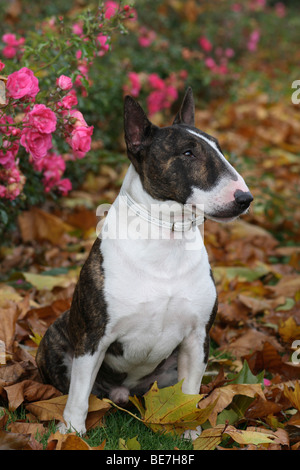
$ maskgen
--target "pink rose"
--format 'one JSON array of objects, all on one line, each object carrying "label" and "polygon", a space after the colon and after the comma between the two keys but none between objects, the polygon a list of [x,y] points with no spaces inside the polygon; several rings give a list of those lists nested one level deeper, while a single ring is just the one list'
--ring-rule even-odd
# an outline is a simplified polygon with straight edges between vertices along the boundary
[{"label": "pink rose", "polygon": [[0,72],[5,68],[5,64],[0,60]]},{"label": "pink rose", "polygon": [[52,110],[43,104],[36,104],[33,108],[28,114],[28,122],[37,130],[41,133],[49,134],[55,131],[56,127],[56,123],[57,119],[56,116]]},{"label": "pink rose", "polygon": [[61,76],[57,78],[56,83],[58,87],[62,90],[70,90],[72,87],[73,86],[71,78],[64,75],[61,75]]},{"label": "pink rose", "polygon": [[162,109],[163,109],[164,105],[165,95],[163,91],[157,91],[159,90],[151,92],[147,98],[147,104],[149,112],[150,115],[154,114]]},{"label": "pink rose", "polygon": [[75,151],[77,158],[83,158],[88,151],[90,150],[91,146],[91,136],[93,133],[93,126],[87,127],[83,126],[79,126],[74,128],[69,139],[67,140],[71,147]]},{"label": "pink rose", "polygon": [[209,52],[211,51],[213,46],[212,45],[210,41],[204,36],[203,36],[198,39],[198,42],[200,46],[205,52]]},{"label": "pink rose", "polygon": [[24,146],[27,152],[31,154],[35,158],[40,158],[44,157],[52,146],[52,139],[51,134],[40,133],[37,129],[26,128],[22,133],[20,142],[22,146]]},{"label": "pink rose", "polygon": [[19,44],[19,40],[17,40],[16,35],[11,33],[7,33],[2,36],[2,41],[8,45],[13,46],[18,46]]},{"label": "pink rose", "polygon": [[131,87],[130,94],[135,97],[138,97],[139,94],[141,89],[141,82],[139,74],[138,74],[134,72],[129,72],[128,77],[131,83]]},{"label": "pink rose", "polygon": [[107,42],[108,38],[109,37],[102,34],[99,34],[97,37],[97,39],[100,45],[100,50],[98,53],[99,56],[103,56],[107,51],[108,53],[109,48],[109,44]]},{"label": "pink rose", "polygon": [[59,181],[56,186],[57,186],[58,190],[62,193],[63,196],[66,196],[71,189],[72,191],[72,185],[71,181],[67,178],[64,178]]},{"label": "pink rose", "polygon": [[8,140],[3,139],[2,148],[1,150],[0,148],[0,163],[4,168],[8,169],[14,166],[15,164],[15,158],[18,152],[19,148],[19,142],[16,140],[12,142]]},{"label": "pink rose", "polygon": [[72,92],[71,92],[64,97],[63,96],[62,102],[62,106],[66,109],[70,109],[78,104],[78,100],[77,99],[75,89],[73,94]]},{"label": "pink rose", "polygon": [[20,99],[26,96],[26,97],[31,98],[35,98],[35,97],[39,91],[38,80],[30,69],[24,67],[19,70],[9,75],[7,81],[6,86],[8,95],[14,99]]},{"label": "pink rose", "polygon": [[7,59],[12,59],[17,53],[17,49],[15,47],[11,46],[7,45],[9,46],[5,46],[2,51],[3,56]]},{"label": "pink rose", "polygon": [[158,90],[162,90],[165,88],[165,84],[164,80],[160,78],[157,74],[153,73],[148,76],[148,81],[150,86]]},{"label": "pink rose", "polygon": [[6,195],[6,187],[0,184],[0,198],[4,198]]},{"label": "pink rose", "polygon": [[117,2],[111,1],[106,1],[105,4],[105,18],[108,19],[109,19],[117,13],[119,6]]}]

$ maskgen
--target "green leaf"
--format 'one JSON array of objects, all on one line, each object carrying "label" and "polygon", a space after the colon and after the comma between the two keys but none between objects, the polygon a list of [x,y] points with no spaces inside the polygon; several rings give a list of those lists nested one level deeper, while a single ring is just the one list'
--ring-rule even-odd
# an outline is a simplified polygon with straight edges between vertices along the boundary
[{"label": "green leaf", "polygon": [[257,376],[253,375],[250,369],[247,361],[244,361],[244,363],[242,368],[237,375],[229,374],[228,377],[229,379],[231,384],[256,384],[261,383],[263,386],[263,380],[265,371],[260,372]]},{"label": "green leaf", "polygon": [[141,446],[137,439],[137,435],[136,437],[130,438],[125,442],[125,440],[121,438],[119,440],[119,449],[122,450],[141,450]]}]

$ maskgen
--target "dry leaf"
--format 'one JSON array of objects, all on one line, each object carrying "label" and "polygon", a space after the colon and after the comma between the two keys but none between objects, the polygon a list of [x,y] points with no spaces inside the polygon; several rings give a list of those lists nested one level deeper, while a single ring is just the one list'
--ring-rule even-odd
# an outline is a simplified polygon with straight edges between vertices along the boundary
[{"label": "dry leaf", "polygon": [[205,408],[213,403],[215,404],[208,418],[212,426],[215,426],[217,421],[217,415],[228,406],[236,395],[243,395],[254,398],[258,394],[263,400],[265,397],[260,384],[233,384],[214,389],[210,395],[199,402],[199,408]]},{"label": "dry leaf", "polygon": [[208,429],[204,430],[198,438],[193,442],[193,446],[195,450],[212,450],[216,448],[225,436],[229,436],[236,442],[241,445],[245,445],[252,444],[256,445],[263,444],[269,444],[273,442],[273,435],[269,433],[266,433],[260,430],[253,431],[252,429],[242,430],[237,429],[232,426],[225,426],[221,424]]},{"label": "dry leaf", "polygon": [[288,399],[293,406],[300,412],[300,381],[295,382],[295,386],[294,390],[290,388],[285,385],[284,388],[284,394]]},{"label": "dry leaf", "polygon": [[282,322],[278,328],[278,332],[283,340],[284,341],[288,343],[292,343],[293,340],[300,339],[300,325],[297,324],[293,317],[289,317],[286,321]]},{"label": "dry leaf", "polygon": [[23,241],[27,242],[35,240],[40,241],[47,240],[56,245],[60,243],[66,233],[74,231],[74,227],[64,222],[59,218],[38,208],[33,208],[29,211],[23,212],[18,216],[18,221]]},{"label": "dry leaf", "polygon": [[29,441],[29,437],[30,436],[17,433],[5,432],[7,431],[0,430],[0,450],[24,450],[27,446]]},{"label": "dry leaf", "polygon": [[62,395],[57,389],[50,385],[44,384],[39,383],[32,380],[26,380],[3,388],[6,392],[8,401],[9,409],[14,410],[24,402],[32,402],[37,400],[48,399]]},{"label": "dry leaf", "polygon": [[[26,405],[26,409],[36,416],[39,420],[44,421],[49,421],[54,419],[63,422],[63,412],[67,401],[68,395],[63,395],[52,399],[35,402]],[[106,401],[98,399],[95,395],[90,395],[89,402],[89,407],[87,421],[87,429],[95,425],[95,421],[99,426],[99,422],[105,413],[110,409],[110,405]],[[89,423],[89,417],[90,413],[92,416],[90,425]]]}]

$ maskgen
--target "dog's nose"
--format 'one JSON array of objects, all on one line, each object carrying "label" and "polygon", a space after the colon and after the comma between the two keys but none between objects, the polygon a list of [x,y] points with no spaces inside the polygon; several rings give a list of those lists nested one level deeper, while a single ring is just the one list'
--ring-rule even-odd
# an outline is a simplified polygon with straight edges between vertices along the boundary
[{"label": "dog's nose", "polygon": [[236,190],[234,194],[235,202],[242,208],[240,209],[246,210],[249,206],[252,201],[253,201],[253,197],[251,193],[249,191],[245,192],[240,190]]}]

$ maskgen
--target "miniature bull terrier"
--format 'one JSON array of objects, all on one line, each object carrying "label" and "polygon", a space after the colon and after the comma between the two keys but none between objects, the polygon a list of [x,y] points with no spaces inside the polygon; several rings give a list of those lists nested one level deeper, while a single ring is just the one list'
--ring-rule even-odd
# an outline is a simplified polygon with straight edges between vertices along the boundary
[{"label": "miniature bull terrier", "polygon": [[61,315],[48,329],[39,345],[36,360],[43,381],[54,386],[68,397],[60,430],[65,431],[70,428],[82,434],[86,432],[85,423],[90,393],[109,399],[124,406],[130,394],[144,394],[155,380],[160,388],[182,381],[182,391],[187,394],[198,394],[209,355],[209,332],[217,312],[217,294],[200,227],[205,218],[223,222],[230,221],[247,212],[253,198],[244,180],[225,158],[216,139],[194,127],[195,108],[192,89],[188,88],[173,125],[161,128],[150,122],[140,105],[132,97],[126,96],[124,106],[124,127],[128,156],[131,162],[118,196],[108,212],[101,230],[81,271],[70,309]]}]

